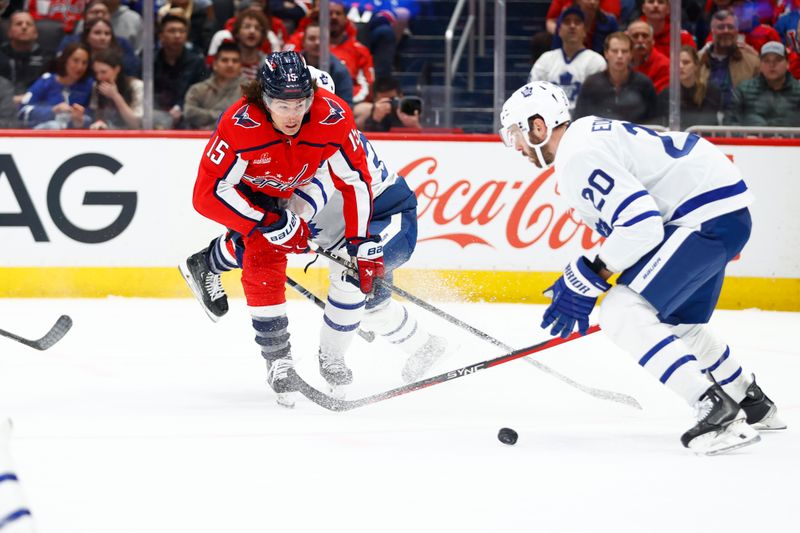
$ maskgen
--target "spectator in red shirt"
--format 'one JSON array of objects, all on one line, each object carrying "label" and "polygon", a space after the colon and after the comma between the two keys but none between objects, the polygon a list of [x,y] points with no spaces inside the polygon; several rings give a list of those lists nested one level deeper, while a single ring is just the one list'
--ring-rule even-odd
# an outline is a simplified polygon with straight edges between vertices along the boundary
[{"label": "spectator in red shirt", "polygon": [[642,19],[631,23],[626,31],[633,41],[632,64],[634,70],[645,75],[652,81],[657,94],[669,86],[670,64],[669,58],[654,48],[653,28]]}]

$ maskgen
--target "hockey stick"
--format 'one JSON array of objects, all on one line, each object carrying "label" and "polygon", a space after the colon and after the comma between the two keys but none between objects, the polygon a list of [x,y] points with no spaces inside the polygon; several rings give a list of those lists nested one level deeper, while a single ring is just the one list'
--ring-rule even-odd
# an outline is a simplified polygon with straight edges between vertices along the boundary
[{"label": "hockey stick", "polygon": [[[297,381],[298,389],[301,394],[318,405],[332,411],[347,411],[363,406],[372,404],[418,390],[449,381],[520,358],[566,343],[584,336],[576,332],[565,339],[560,337],[556,337],[534,345],[502,355],[498,357],[473,364],[396,388],[359,399],[355,400],[346,400],[333,397],[318,390],[310,385],[298,376]],[[595,325],[589,328],[586,335],[594,333],[600,330],[599,326]]]},{"label": "hockey stick", "polygon": [[[455,325],[470,332],[480,338],[505,350],[512,351],[512,347],[482,331],[470,325],[381,278],[376,278],[376,282],[382,284],[393,292],[413,303]],[[612,401],[633,407],[638,409],[642,409],[638,401],[631,396],[621,393],[585,386],[558,372],[538,361],[530,358],[524,358],[525,361],[538,369],[591,396],[600,399]],[[315,252],[345,267],[352,270],[353,266],[347,261],[318,247]]]},{"label": "hockey stick", "polygon": [[[291,278],[287,276],[286,283],[297,292],[315,304],[319,308],[324,310],[326,304],[322,300],[309,290]],[[359,329],[358,334],[365,340],[370,343],[374,341],[375,337],[375,333],[371,331],[366,331]]]},{"label": "hockey stick", "polygon": [[69,330],[72,326],[72,321],[70,317],[66,315],[62,315],[45,335],[39,339],[35,340],[29,340],[4,330],[0,329],[0,335],[12,339],[25,345],[40,350],[45,350],[49,348],[59,341]]}]

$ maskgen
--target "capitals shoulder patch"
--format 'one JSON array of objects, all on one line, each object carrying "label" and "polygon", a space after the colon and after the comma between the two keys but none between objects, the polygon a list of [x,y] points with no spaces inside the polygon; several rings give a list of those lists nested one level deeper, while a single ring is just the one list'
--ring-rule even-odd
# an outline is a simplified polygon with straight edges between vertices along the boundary
[{"label": "capitals shoulder patch", "polygon": [[235,122],[235,126],[239,126],[244,128],[249,129],[257,127],[262,124],[252,119],[249,114],[249,104],[246,104],[238,109],[233,115],[232,119],[233,118]]},{"label": "capitals shoulder patch", "polygon": [[332,99],[325,97],[322,98],[328,103],[329,107],[329,114],[325,119],[321,121],[321,124],[330,125],[336,124],[344,119],[345,114],[345,110],[339,103]]}]

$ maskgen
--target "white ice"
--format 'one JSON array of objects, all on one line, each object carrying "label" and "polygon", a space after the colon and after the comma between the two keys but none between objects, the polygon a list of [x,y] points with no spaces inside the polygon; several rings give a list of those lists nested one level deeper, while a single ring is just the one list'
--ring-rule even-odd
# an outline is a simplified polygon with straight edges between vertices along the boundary
[{"label": "white ice", "polygon": [[[345,413],[328,412],[301,397],[293,411],[278,406],[264,384],[265,371],[242,300],[232,300],[232,310],[219,324],[212,324],[193,300],[100,299],[96,300],[0,300],[0,327],[35,339],[63,312],[74,318],[74,329],[48,352],[38,352],[0,337],[0,410],[16,422],[11,448],[39,533],[400,532],[791,532],[800,530],[798,487],[800,476],[800,349],[797,342],[800,313],[718,311],[711,323],[728,341],[736,355],[778,405],[789,430],[765,435],[761,443],[722,457],[696,457],[680,446],[679,437],[692,423],[692,411],[599,333],[540,354],[538,360],[586,385],[632,394],[644,405],[643,411],[592,398],[518,361]],[[523,347],[547,338],[539,326],[541,305],[440,304],[449,312],[513,345]],[[401,356],[379,340],[372,345],[356,340],[349,360],[357,378],[348,395],[352,399],[400,385]],[[292,300],[289,307],[293,346],[301,375],[320,386],[314,354],[321,313],[308,302]],[[435,374],[499,355],[503,351],[418,311],[425,324],[459,345],[456,351],[432,370]],[[495,436],[503,425],[518,430],[517,446],[502,445]]]}]

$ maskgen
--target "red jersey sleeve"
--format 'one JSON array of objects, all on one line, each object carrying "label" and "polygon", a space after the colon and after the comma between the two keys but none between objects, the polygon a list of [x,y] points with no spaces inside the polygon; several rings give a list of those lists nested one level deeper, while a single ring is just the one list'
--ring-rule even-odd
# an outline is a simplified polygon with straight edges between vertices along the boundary
[{"label": "red jersey sleeve", "polygon": [[242,111],[238,102],[223,115],[216,130],[207,144],[201,160],[193,193],[193,206],[202,215],[244,235],[248,234],[263,221],[267,213],[264,209],[253,204],[237,187],[249,163],[240,156],[237,151],[242,142],[242,134],[232,128],[229,117],[234,110]]},{"label": "red jersey sleeve", "polygon": [[345,222],[345,237],[349,239],[370,237],[368,228],[372,217],[373,198],[371,186],[371,178],[365,148],[362,143],[360,133],[356,127],[352,113],[344,102],[337,97],[331,95],[322,97],[331,107],[333,112],[344,112],[343,119],[337,124],[330,144],[334,149],[326,160],[335,187],[341,192],[343,199],[343,214]]}]

